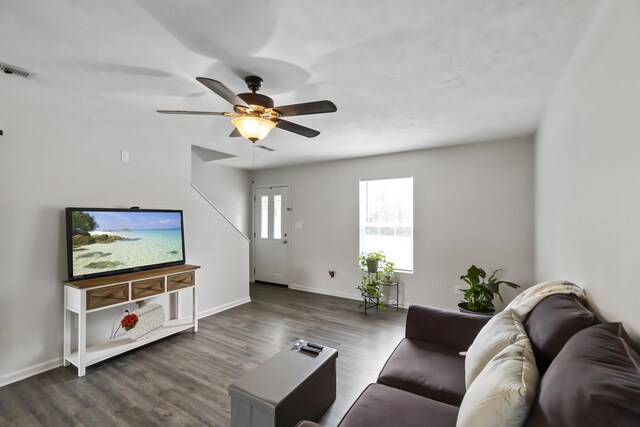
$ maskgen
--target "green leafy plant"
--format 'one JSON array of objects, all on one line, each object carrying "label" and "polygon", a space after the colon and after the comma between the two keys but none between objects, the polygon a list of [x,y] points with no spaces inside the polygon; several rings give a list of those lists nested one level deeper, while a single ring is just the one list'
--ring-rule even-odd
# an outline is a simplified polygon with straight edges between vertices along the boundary
[{"label": "green leafy plant", "polygon": [[361,284],[357,287],[362,293],[364,295],[375,298],[378,298],[384,295],[380,291],[380,286],[381,282],[374,278],[370,278],[366,276],[362,276]]},{"label": "green leafy plant", "polygon": [[[377,272],[384,268],[387,263],[386,257],[382,251],[375,251],[367,253],[363,253],[358,257],[359,263],[361,269],[366,270],[370,273]],[[369,268],[373,265],[377,266],[374,270]]]},{"label": "green leafy plant", "polygon": [[[359,267],[362,269],[362,276],[361,283],[356,287],[360,291],[363,298],[379,298],[383,296],[380,290],[381,282],[381,277],[388,272],[393,272],[394,267],[394,263],[387,260],[386,257],[382,251],[373,251],[375,252],[363,253],[358,256]],[[380,307],[384,308],[384,305],[381,301]],[[364,305],[360,303],[360,308]]]},{"label": "green leafy plant", "polygon": [[491,312],[495,311],[493,300],[496,294],[502,301],[499,289],[500,284],[504,284],[512,288],[520,288],[518,284],[511,282],[502,280],[498,280],[495,276],[501,269],[495,270],[488,279],[486,272],[482,269],[473,265],[467,270],[467,274],[459,278],[469,285],[469,289],[463,289],[462,292],[464,297],[460,307],[477,312]]},{"label": "green leafy plant", "polygon": [[384,276],[387,282],[389,282],[391,278],[395,269],[395,263],[388,261],[387,261],[382,269],[382,273]]}]

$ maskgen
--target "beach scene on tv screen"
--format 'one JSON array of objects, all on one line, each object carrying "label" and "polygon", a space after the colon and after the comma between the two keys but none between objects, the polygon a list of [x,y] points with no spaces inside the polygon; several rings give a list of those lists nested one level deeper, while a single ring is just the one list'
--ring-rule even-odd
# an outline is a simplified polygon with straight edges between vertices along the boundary
[{"label": "beach scene on tv screen", "polygon": [[71,216],[71,231],[73,266],[73,276],[78,276],[179,261],[183,261],[181,220],[179,212],[144,212],[88,211],[72,211]]}]

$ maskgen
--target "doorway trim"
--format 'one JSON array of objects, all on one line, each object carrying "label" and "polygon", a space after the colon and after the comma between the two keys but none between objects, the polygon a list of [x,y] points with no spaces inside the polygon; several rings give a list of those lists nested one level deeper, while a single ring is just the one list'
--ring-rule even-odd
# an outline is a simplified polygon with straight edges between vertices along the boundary
[{"label": "doorway trim", "polygon": [[292,196],[291,187],[288,183],[278,184],[256,184],[254,183],[252,187],[251,218],[251,229],[252,227],[251,251],[250,281],[255,283],[256,259],[256,246],[257,232],[255,220],[256,216],[256,189],[268,188],[271,189],[275,187],[287,187],[288,191],[288,204],[283,211],[284,219],[288,224],[289,235],[287,237],[289,241],[286,248],[287,262],[287,267],[288,283],[285,285],[280,285],[288,287],[292,280],[291,251],[291,218],[290,213],[293,212],[292,203]]}]

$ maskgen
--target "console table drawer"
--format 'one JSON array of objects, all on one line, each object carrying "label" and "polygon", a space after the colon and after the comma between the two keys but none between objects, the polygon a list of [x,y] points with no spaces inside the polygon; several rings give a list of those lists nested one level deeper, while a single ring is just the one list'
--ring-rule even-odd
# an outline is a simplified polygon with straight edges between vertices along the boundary
[{"label": "console table drawer", "polygon": [[164,277],[157,278],[139,281],[132,282],[132,299],[142,298],[157,295],[164,293],[164,286],[165,282]]},{"label": "console table drawer", "polygon": [[194,286],[195,282],[195,277],[194,272],[189,272],[185,273],[173,275],[167,277],[167,291],[171,291],[183,288]]},{"label": "console table drawer", "polygon": [[94,289],[87,290],[86,299],[86,309],[89,310],[129,301],[129,288],[127,283],[117,285]]}]

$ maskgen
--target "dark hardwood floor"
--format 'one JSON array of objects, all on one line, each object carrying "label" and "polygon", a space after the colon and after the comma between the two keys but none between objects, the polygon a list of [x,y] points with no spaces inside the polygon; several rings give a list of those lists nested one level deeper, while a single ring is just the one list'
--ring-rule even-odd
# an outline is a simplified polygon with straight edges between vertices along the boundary
[{"label": "dark hardwood floor", "polygon": [[337,400],[320,421],[325,426],[335,426],[368,383],[374,382],[385,361],[404,334],[405,310],[388,309],[370,312],[365,318],[356,301],[292,290],[277,285],[251,284],[252,302],[201,320],[199,333],[184,332],[90,367],[85,377],[78,379],[75,367],[58,368],[16,383],[0,388],[0,425],[21,426],[129,426],[173,425],[186,426],[229,426],[230,402],[226,388],[245,373],[299,338],[315,341],[340,350],[337,365]]}]

